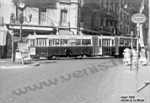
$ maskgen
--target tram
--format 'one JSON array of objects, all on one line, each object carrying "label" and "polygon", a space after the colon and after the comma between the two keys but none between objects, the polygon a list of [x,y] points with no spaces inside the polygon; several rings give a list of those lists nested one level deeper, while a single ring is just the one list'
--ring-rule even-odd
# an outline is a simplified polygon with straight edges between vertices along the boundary
[{"label": "tram", "polygon": [[30,49],[30,52],[31,56],[38,57],[43,57],[52,58],[54,56],[84,56],[84,55],[88,56],[92,56],[93,51],[92,40],[92,36],[72,36],[62,35],[64,36],[58,35],[60,36],[54,35],[29,35],[27,39],[27,42]]},{"label": "tram", "polygon": [[137,43],[137,38],[135,37],[119,36],[118,36],[116,37],[115,38],[116,45],[115,43],[116,50],[116,55],[120,57],[124,56],[123,55],[123,52],[125,48],[132,48],[136,49]]},{"label": "tram", "polygon": [[[132,38],[128,37],[124,37],[122,36],[118,37],[112,36],[106,36],[100,35],[102,36],[82,35],[71,35],[73,36],[67,35],[29,35],[26,40],[30,51],[30,55],[33,57],[46,57],[49,59],[50,59],[55,56],[56,57],[65,57],[70,56],[68,57],[73,57],[82,56],[80,57],[87,56],[112,56],[121,55],[123,51],[124,48],[129,47],[131,46]],[[136,44],[137,43],[133,43],[134,47]]]}]

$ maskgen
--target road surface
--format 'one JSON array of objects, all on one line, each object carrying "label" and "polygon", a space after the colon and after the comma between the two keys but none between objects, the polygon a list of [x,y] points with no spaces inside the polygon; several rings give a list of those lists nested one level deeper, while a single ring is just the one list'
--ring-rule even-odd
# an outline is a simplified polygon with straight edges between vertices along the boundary
[{"label": "road surface", "polygon": [[[78,60],[72,59],[74,60],[58,60],[44,61],[40,62],[40,66],[32,66],[28,68],[16,69],[0,69],[0,103],[124,103],[123,99],[127,96],[134,96],[136,89],[135,73],[128,70],[124,71],[121,59],[76,59]],[[139,97],[138,99],[141,99],[140,103],[141,103],[143,98]]]}]

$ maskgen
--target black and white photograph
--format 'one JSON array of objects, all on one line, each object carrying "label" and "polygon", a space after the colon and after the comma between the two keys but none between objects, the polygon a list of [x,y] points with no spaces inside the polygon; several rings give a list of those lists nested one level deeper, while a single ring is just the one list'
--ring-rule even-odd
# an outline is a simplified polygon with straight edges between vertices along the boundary
[{"label": "black and white photograph", "polygon": [[0,0],[0,103],[150,103],[150,19],[150,0]]}]

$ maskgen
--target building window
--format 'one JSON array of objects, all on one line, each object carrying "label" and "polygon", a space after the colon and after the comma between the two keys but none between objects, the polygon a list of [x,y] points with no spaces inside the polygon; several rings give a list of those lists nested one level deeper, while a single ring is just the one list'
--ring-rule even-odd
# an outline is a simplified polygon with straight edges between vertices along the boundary
[{"label": "building window", "polygon": [[62,26],[66,26],[67,22],[67,11],[68,10],[64,9],[62,11],[61,9],[60,20],[60,25]]},{"label": "building window", "polygon": [[46,21],[46,8],[40,8],[39,11],[39,24],[44,24]]}]

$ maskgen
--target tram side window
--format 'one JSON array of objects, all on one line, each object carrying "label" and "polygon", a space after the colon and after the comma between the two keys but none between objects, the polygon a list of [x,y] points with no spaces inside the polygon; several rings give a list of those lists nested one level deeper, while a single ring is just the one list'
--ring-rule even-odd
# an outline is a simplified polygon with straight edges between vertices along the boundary
[{"label": "tram side window", "polygon": [[30,45],[29,43],[30,46],[35,46],[35,40],[34,39],[30,39],[29,41]]},{"label": "tram side window", "polygon": [[81,45],[81,40],[80,39],[76,39],[76,45]]},{"label": "tram side window", "polygon": [[99,46],[101,47],[102,46],[101,41],[101,39],[99,39]]},{"label": "tram side window", "polygon": [[125,46],[129,46],[130,45],[128,40],[124,40],[125,45],[124,43]]},{"label": "tram side window", "polygon": [[51,38],[49,41],[49,46],[53,46],[53,40]]},{"label": "tram side window", "polygon": [[124,40],[122,39],[120,39],[120,46],[123,46],[124,44]]},{"label": "tram side window", "polygon": [[116,41],[112,40],[112,46],[115,46],[115,42]]},{"label": "tram side window", "polygon": [[81,40],[79,39],[73,39],[70,41],[70,45],[73,46],[77,46],[81,45]]},{"label": "tram side window", "polygon": [[66,39],[61,39],[60,41],[60,45],[63,46],[67,46],[68,42],[68,40]]},{"label": "tram side window", "polygon": [[107,40],[107,45],[109,48],[110,44],[110,40]]},{"label": "tram side window", "polygon": [[127,40],[124,40],[124,46],[127,46]]},{"label": "tram side window", "polygon": [[37,41],[37,46],[42,46],[40,47],[44,46],[48,46],[46,45],[47,43],[46,44],[47,39],[42,38],[38,38]]},{"label": "tram side window", "polygon": [[109,47],[109,40],[105,39],[103,39],[103,46],[107,47],[108,45]]},{"label": "tram side window", "polygon": [[106,46],[106,40],[103,39],[102,45],[105,46]]},{"label": "tram side window", "polygon": [[128,46],[131,46],[131,40],[128,40]]},{"label": "tram side window", "polygon": [[82,45],[91,45],[91,40],[89,39],[82,39]]},{"label": "tram side window", "polygon": [[59,39],[54,39],[53,42],[54,45],[57,46],[59,45]]}]

